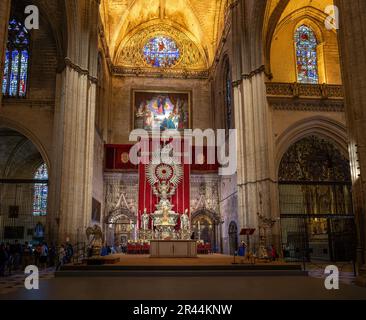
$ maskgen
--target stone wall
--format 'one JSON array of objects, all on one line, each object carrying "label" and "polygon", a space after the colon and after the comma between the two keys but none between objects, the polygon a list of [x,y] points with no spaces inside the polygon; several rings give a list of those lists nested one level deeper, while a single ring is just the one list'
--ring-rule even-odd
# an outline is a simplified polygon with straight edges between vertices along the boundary
[{"label": "stone wall", "polygon": [[238,207],[237,184],[237,180],[236,175],[232,175],[234,176],[221,177],[219,186],[220,194],[219,202],[220,206],[220,210],[221,216],[223,220],[222,231],[222,241],[223,253],[230,254],[229,233],[229,226],[231,222],[235,222],[240,230],[238,219]]},{"label": "stone wall", "polygon": [[[95,134],[94,147],[94,151],[93,174],[93,198],[101,203],[101,214],[104,209],[104,175],[104,144],[98,132],[96,130]],[[94,223],[99,221],[93,221]]]}]

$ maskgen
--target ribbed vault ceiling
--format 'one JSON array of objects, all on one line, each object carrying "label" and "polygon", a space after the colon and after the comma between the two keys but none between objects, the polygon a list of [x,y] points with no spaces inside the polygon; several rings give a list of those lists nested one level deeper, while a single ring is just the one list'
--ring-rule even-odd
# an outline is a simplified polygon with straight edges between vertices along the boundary
[{"label": "ribbed vault ceiling", "polygon": [[112,59],[114,59],[119,46],[128,35],[148,23],[165,24],[173,26],[178,26],[193,38],[195,43],[202,48],[206,55],[207,61],[212,64],[217,44],[220,38],[224,22],[224,16],[229,0],[127,0],[102,0],[101,5],[101,15],[104,26],[105,34]]}]

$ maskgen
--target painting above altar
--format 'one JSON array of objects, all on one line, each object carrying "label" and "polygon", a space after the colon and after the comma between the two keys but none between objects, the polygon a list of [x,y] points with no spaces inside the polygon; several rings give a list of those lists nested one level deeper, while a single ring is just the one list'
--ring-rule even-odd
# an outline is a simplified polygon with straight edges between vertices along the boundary
[{"label": "painting above altar", "polygon": [[168,129],[173,130],[182,130],[190,128],[190,92],[172,92],[142,91],[134,90],[133,93],[134,119],[132,128],[137,129],[153,130],[159,129],[163,131]]}]

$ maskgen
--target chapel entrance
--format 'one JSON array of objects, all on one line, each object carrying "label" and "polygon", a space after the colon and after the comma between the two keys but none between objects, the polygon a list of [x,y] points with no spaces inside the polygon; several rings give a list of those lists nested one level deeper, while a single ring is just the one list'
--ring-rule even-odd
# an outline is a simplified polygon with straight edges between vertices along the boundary
[{"label": "chapel entrance", "polygon": [[194,232],[195,239],[202,242],[206,244],[210,244],[212,252],[219,252],[220,240],[219,242],[220,237],[219,232],[220,228],[219,227],[219,221],[215,213],[211,212],[207,210],[202,210],[197,212],[193,213],[192,218],[192,232]]},{"label": "chapel entrance", "polygon": [[279,189],[283,252],[285,259],[293,261],[299,260],[312,261],[351,261],[355,259],[355,237],[356,233],[352,203],[351,182],[349,161],[335,146],[331,141],[315,136],[309,136],[291,146],[282,159],[279,171]]},{"label": "chapel entrance", "polygon": [[107,242],[123,248],[126,248],[129,241],[135,241],[137,236],[136,233],[136,217],[125,210],[121,209],[117,209],[109,215],[106,223],[107,225]]}]

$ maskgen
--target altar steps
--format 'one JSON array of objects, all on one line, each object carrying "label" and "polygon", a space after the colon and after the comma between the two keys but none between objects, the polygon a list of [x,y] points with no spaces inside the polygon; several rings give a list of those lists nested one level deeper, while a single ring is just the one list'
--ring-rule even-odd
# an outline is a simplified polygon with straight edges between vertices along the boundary
[{"label": "altar steps", "polygon": [[220,276],[224,277],[251,276],[308,276],[307,272],[302,270],[301,264],[277,265],[273,265],[269,264],[265,265],[235,264],[229,265],[164,265],[160,266],[154,265],[149,266],[145,265],[123,266],[125,265],[103,265],[99,266],[77,265],[67,265],[62,267],[61,270],[55,273],[55,277],[135,277],[176,276],[183,276],[190,277],[194,276],[201,277],[215,277]]}]

